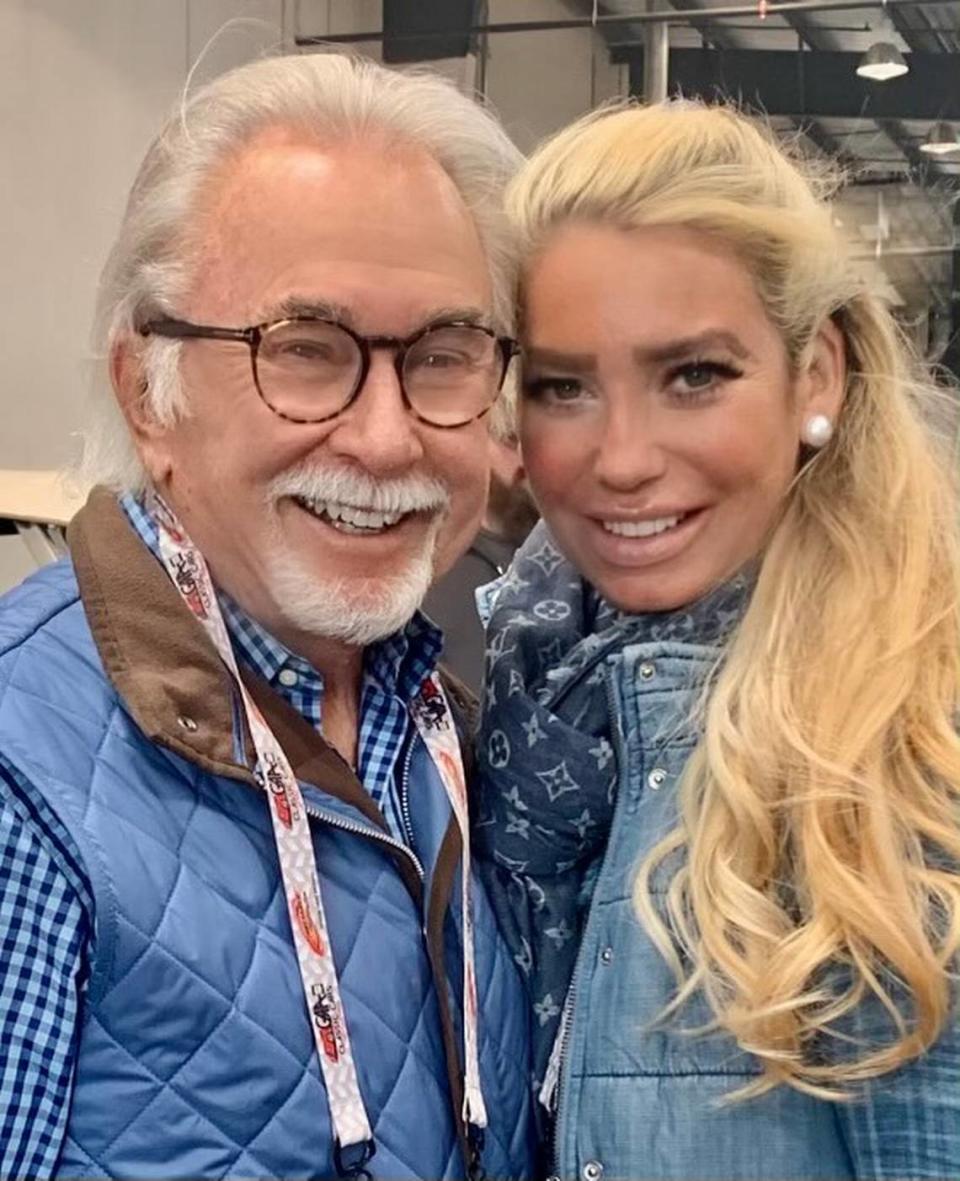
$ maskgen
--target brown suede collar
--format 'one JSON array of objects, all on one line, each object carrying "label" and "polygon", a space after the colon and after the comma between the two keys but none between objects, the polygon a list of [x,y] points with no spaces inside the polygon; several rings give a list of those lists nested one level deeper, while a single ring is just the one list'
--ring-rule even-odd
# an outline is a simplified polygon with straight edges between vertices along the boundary
[{"label": "brown suede collar", "polygon": [[234,725],[230,677],[199,622],[187,611],[166,573],[136,534],[113,494],[97,487],[70,524],[67,535],[85,612],[105,671],[145,736],[219,775],[248,778],[249,772],[237,765],[233,741]]}]

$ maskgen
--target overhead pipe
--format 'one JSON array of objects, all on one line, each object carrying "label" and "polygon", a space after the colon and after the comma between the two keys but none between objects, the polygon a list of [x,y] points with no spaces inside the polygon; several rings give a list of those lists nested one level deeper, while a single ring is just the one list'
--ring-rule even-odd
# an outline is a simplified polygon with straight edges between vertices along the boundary
[{"label": "overhead pipe", "polygon": [[[758,6],[754,3],[693,10],[683,13],[675,11],[647,11],[629,15],[599,15],[595,18],[572,18],[555,21],[496,22],[472,25],[465,31],[471,35],[513,33],[638,24],[688,25],[691,18],[713,20],[750,16],[758,18]],[[910,7],[929,4],[932,0],[786,0],[786,2],[768,4],[766,17],[798,12]],[[345,43],[351,44],[382,41],[385,33],[379,31],[295,37],[295,44],[302,46]],[[409,36],[421,39],[432,35],[419,31]],[[437,31],[436,36],[449,36],[449,30]],[[392,33],[390,38],[400,40],[404,35]]]}]

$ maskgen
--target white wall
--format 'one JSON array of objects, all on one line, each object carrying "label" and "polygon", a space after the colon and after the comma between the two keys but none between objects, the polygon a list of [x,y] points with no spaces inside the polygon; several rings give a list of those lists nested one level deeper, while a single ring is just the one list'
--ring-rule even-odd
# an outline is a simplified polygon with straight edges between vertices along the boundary
[{"label": "white wall", "polygon": [[236,15],[260,18],[265,24],[231,30],[211,51],[198,72],[208,74],[256,54],[282,36],[282,0],[194,0],[187,4],[158,0],[5,0],[0,6],[0,158],[4,163],[0,192],[0,324],[4,335],[0,443],[0,467],[57,467],[69,457],[89,382],[88,333],[96,279],[120,215],[127,190],[145,146],[183,86],[188,67],[223,20]]},{"label": "white wall", "polygon": [[[147,144],[183,88],[194,62],[193,82],[201,82],[234,65],[292,43],[296,33],[324,35],[380,29],[382,0],[0,0],[0,303],[0,468],[60,468],[72,458],[94,370],[88,342],[96,280],[122,211],[125,195]],[[619,89],[622,80],[591,29],[490,36],[485,92],[523,148]],[[563,0],[490,0],[490,20],[560,19],[571,15]],[[21,574],[22,561],[9,555],[15,542],[0,543],[0,590]],[[468,86],[473,75],[470,62],[446,65],[453,76]],[[356,47],[379,58],[378,43]]]},{"label": "white wall", "polygon": [[[601,35],[589,27],[494,34],[489,36],[485,92],[517,144],[526,151],[543,138],[605,100],[627,92],[627,66],[612,65]],[[563,20],[582,13],[582,8],[564,4],[561,0],[489,0],[489,23]]]}]

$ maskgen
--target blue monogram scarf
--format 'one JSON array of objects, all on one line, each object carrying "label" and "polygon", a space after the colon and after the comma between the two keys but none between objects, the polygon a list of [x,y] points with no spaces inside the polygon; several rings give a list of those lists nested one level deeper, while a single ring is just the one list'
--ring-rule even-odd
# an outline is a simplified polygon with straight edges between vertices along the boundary
[{"label": "blue monogram scarf", "polygon": [[589,903],[591,879],[607,842],[616,794],[618,770],[609,731],[613,704],[607,700],[607,669],[628,645],[667,640],[715,645],[733,628],[743,609],[747,581],[738,577],[692,605],[676,611],[631,615],[608,605],[561,554],[542,521],[517,553],[506,576],[481,592],[481,611],[486,616],[488,644],[485,693],[478,752],[479,794],[475,839],[495,905],[530,989],[535,1015],[535,1078],[542,1079],[574,966],[582,918]]}]

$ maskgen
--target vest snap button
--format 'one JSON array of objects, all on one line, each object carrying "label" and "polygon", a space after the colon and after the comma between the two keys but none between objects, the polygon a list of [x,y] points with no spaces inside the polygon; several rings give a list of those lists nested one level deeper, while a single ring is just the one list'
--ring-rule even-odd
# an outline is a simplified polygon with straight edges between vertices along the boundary
[{"label": "vest snap button", "polygon": [[667,778],[667,772],[661,768],[655,768],[649,775],[647,781],[649,787],[653,790],[657,790],[663,786]]},{"label": "vest snap button", "polygon": [[196,721],[192,718],[181,714],[177,719],[177,722],[180,727],[191,733],[196,732],[198,728]]},{"label": "vest snap button", "polygon": [[604,1168],[601,1162],[596,1160],[591,1160],[585,1163],[581,1171],[581,1175],[582,1181],[600,1181],[604,1173]]}]

